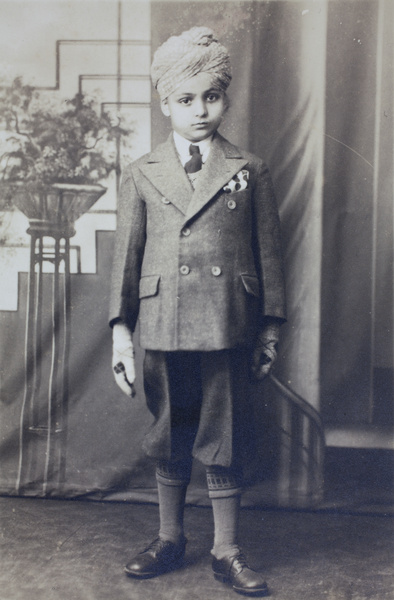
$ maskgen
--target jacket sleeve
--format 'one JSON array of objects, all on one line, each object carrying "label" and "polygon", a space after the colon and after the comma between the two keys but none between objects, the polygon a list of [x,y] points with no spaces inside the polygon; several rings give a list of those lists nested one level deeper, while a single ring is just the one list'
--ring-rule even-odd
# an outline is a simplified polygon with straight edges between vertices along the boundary
[{"label": "jacket sleeve", "polygon": [[120,188],[117,217],[117,224],[111,284],[110,307],[109,321],[111,326],[119,320],[123,321],[133,332],[135,328],[139,310],[139,285],[142,261],[144,252],[146,236],[146,206],[144,201],[139,195],[133,175],[133,165],[124,171]]},{"label": "jacket sleeve", "polygon": [[269,318],[274,317],[282,322],[286,320],[285,288],[281,242],[279,216],[272,181],[267,167],[262,161],[258,168],[253,196],[253,214],[254,233],[253,238],[254,252],[260,277],[262,302],[261,311],[262,325]]}]

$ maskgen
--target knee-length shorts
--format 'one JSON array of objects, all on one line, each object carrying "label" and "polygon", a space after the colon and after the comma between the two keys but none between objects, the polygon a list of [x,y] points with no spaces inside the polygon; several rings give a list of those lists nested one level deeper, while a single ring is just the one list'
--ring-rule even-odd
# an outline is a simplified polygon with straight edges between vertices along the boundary
[{"label": "knee-length shorts", "polygon": [[248,389],[249,385],[250,352],[244,348],[205,352],[167,352],[146,350],[144,362],[144,383],[147,405],[155,419],[146,434],[143,447],[148,455],[159,460],[179,461],[194,457],[207,466],[237,467],[241,461],[243,441],[248,434],[248,421],[252,416],[249,407]]}]

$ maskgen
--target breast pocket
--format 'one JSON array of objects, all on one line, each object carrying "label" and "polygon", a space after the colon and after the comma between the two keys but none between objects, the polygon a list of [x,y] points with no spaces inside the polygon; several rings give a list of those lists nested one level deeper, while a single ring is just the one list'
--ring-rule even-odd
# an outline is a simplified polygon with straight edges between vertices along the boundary
[{"label": "breast pocket", "polygon": [[157,295],[159,291],[160,275],[151,275],[147,276],[143,276],[140,280],[139,285],[139,297],[140,299],[149,297]]}]

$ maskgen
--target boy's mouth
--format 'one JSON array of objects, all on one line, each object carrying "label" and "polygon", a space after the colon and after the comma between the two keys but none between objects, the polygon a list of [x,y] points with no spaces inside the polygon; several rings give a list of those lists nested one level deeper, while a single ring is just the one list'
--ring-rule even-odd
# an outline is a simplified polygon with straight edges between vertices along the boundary
[{"label": "boy's mouth", "polygon": [[208,125],[208,122],[206,121],[201,122],[195,123],[191,126],[196,127],[204,127]]}]

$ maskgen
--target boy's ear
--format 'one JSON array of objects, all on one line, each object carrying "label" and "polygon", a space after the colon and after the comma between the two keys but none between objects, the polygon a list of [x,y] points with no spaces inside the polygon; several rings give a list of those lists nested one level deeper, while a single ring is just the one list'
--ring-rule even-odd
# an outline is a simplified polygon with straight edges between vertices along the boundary
[{"label": "boy's ear", "polygon": [[161,109],[164,115],[168,117],[169,115],[170,117],[170,113],[168,105],[167,99],[163,100],[161,100],[160,106],[161,104]]}]

